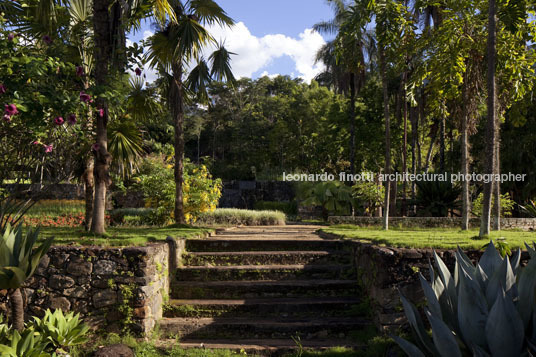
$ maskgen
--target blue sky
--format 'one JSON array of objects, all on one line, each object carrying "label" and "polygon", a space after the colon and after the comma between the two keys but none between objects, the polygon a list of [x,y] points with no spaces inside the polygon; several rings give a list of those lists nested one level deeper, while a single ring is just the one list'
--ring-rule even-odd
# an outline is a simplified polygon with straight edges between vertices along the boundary
[{"label": "blue sky", "polygon": [[[209,29],[217,40],[224,40],[227,48],[231,51],[237,53],[232,60],[233,71],[237,77],[251,77],[256,78],[263,75],[275,75],[280,74],[303,78],[308,82],[323,69],[321,64],[314,64],[314,56],[318,48],[325,43],[326,38],[311,30],[314,23],[332,18],[332,10],[324,0],[217,0],[218,4],[235,20],[236,24],[232,29],[215,27]],[[129,38],[134,41],[149,36],[152,32],[149,23],[145,23],[142,30]],[[153,74],[147,70],[148,81],[152,79]]]}]

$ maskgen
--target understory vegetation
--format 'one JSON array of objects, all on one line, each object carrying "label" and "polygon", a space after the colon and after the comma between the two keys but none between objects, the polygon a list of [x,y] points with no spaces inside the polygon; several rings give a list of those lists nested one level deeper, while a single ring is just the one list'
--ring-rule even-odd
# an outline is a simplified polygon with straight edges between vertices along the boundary
[{"label": "understory vegetation", "polygon": [[240,209],[228,208],[219,208],[214,211],[202,213],[199,218],[197,224],[202,225],[246,225],[250,226],[267,225],[284,225],[286,216],[283,212],[262,210],[258,211]]}]

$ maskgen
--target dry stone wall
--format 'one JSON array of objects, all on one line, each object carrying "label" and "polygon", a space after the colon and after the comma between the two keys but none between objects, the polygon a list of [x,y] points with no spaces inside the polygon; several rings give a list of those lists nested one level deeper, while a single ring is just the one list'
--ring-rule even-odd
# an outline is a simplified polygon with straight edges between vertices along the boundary
[{"label": "dry stone wall", "polygon": [[[142,334],[151,331],[162,316],[162,306],[167,301],[169,290],[169,253],[171,244],[160,243],[141,247],[113,248],[95,247],[53,246],[43,258],[34,275],[27,281],[22,289],[27,316],[42,316],[47,308],[78,312],[92,325],[112,331],[120,331],[125,327],[135,333]],[[4,300],[0,308],[6,311],[5,291]]]}]

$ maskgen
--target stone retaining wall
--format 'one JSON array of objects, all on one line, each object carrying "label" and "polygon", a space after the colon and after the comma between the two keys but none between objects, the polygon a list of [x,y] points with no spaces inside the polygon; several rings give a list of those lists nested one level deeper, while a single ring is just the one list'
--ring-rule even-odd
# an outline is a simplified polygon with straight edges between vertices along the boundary
[{"label": "stone retaining wall", "polygon": [[[429,228],[457,228],[461,226],[461,218],[457,217],[389,217],[389,225],[394,227],[409,228],[422,227]],[[332,224],[353,224],[359,226],[379,226],[383,225],[383,217],[339,216],[330,216],[328,221]],[[536,230],[536,218],[501,218],[501,229],[507,229]],[[470,227],[480,227],[480,218],[475,217],[470,219]]]},{"label": "stone retaining wall", "polygon": [[[22,290],[27,316],[42,316],[47,308],[79,312],[89,324],[117,332],[127,327],[135,333],[142,334],[151,331],[162,316],[162,306],[168,300],[169,286],[169,244],[161,243],[140,247],[114,248],[95,247],[53,246],[42,260],[34,275],[26,282]],[[0,305],[0,309],[6,310],[5,293],[4,302]]]}]

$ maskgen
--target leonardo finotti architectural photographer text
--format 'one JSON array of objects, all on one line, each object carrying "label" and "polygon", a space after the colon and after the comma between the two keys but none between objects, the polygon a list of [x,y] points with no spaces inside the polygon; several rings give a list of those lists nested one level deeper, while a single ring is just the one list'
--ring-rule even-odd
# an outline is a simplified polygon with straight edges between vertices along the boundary
[{"label": "leonardo finotti architectural photographer text", "polygon": [[396,182],[433,181],[438,181],[445,182],[450,181],[451,183],[467,181],[487,183],[494,181],[499,182],[524,182],[527,174],[515,174],[511,173],[493,174],[470,173],[465,175],[461,173],[423,173],[415,174],[398,172],[390,174],[367,172],[352,175],[348,173],[342,172],[337,175],[331,174],[324,172],[320,174],[304,174],[306,173],[294,174],[283,172],[283,181],[316,182],[327,182],[331,181],[352,182],[361,182],[359,181],[373,182],[398,181]]}]

